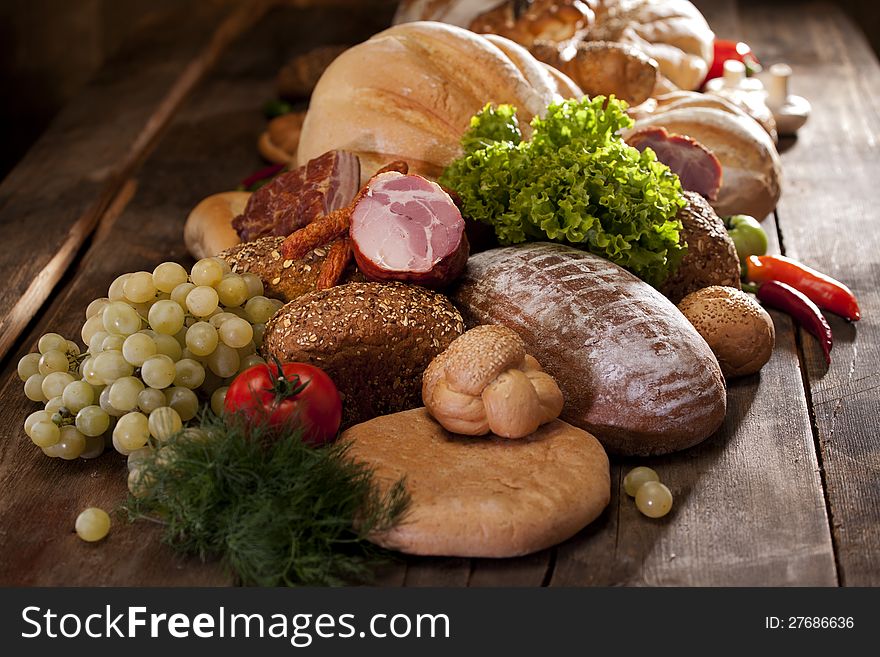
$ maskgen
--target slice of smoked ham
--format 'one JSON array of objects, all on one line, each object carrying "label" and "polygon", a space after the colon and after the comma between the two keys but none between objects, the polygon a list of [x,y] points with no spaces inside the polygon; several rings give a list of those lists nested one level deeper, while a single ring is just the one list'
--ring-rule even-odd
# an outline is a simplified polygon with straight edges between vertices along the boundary
[{"label": "slice of smoked ham", "polygon": [[349,204],[358,191],[360,176],[360,164],[356,155],[343,151],[329,151],[294,170],[279,175],[252,194],[242,214],[235,218],[232,224],[242,241],[250,241],[267,236],[286,236],[318,218]]},{"label": "slice of smoked ham", "polygon": [[406,175],[396,172],[388,172],[376,176],[356,203],[352,213],[350,233],[358,266],[367,278],[377,281],[393,280],[414,283],[434,288],[441,288],[450,284],[462,273],[469,254],[468,242],[464,233],[465,223],[460,212],[449,195],[436,184],[416,175]]},{"label": "slice of smoked ham", "polygon": [[624,139],[628,144],[641,151],[648,147],[652,149],[660,162],[664,163],[679,176],[683,189],[695,192],[710,200],[716,200],[722,181],[722,169],[719,161],[712,151],[692,138],[686,136],[670,133],[664,127],[645,127],[630,134]]}]

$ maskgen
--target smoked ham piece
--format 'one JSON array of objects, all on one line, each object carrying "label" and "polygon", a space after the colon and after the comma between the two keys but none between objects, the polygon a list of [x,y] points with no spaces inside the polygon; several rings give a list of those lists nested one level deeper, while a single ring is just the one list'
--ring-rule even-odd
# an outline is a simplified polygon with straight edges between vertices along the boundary
[{"label": "smoked ham piece", "polygon": [[286,236],[319,218],[350,203],[358,190],[360,182],[360,166],[357,156],[345,151],[333,150],[316,157],[297,169],[278,175],[270,182],[252,194],[242,214],[233,219],[233,227],[243,242],[252,241],[265,236]]},{"label": "smoked ham piece", "polygon": [[689,137],[668,132],[665,128],[651,126],[637,130],[626,137],[625,141],[640,151],[650,147],[657,156],[658,160],[666,165],[679,176],[682,186],[686,190],[695,192],[710,200],[716,200],[722,181],[722,170],[720,162],[713,152],[697,141]]},{"label": "smoked ham piece", "polygon": [[406,175],[394,171],[381,174],[372,179],[352,210],[350,231],[356,263],[367,278],[377,281],[398,281],[414,283],[434,288],[442,288],[454,281],[464,269],[469,253],[464,221],[459,210],[449,195],[435,183],[417,175]]}]

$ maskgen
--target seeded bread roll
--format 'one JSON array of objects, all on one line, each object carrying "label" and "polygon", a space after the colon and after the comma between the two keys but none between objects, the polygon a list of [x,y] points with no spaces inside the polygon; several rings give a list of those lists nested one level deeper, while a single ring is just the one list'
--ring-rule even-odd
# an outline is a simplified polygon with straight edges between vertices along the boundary
[{"label": "seeded bread roll", "polygon": [[690,293],[711,285],[729,286],[740,290],[740,263],[735,247],[724,226],[723,220],[715,213],[708,201],[695,192],[685,191],[684,194],[688,202],[679,212],[677,216],[683,222],[682,238],[687,245],[687,253],[677,269],[657,288],[674,303],[677,303]]},{"label": "seeded bread roll", "polygon": [[262,350],[267,357],[278,357],[282,362],[293,361],[310,363],[323,369],[335,383],[343,399],[343,427],[384,415],[421,406],[421,376],[431,361],[465,330],[462,317],[445,296],[420,287],[401,284],[350,283],[325,290],[306,294],[284,306],[267,325]]},{"label": "seeded bread roll", "polygon": [[[301,259],[295,260],[282,258],[279,247],[286,237],[270,236],[237,245],[220,253],[235,273],[251,272],[259,276],[263,282],[266,296],[286,301],[291,301],[309,292],[314,291],[320,270],[328,251],[328,247],[318,247]],[[343,277],[343,282],[360,281],[365,280],[353,264],[348,267]]]}]

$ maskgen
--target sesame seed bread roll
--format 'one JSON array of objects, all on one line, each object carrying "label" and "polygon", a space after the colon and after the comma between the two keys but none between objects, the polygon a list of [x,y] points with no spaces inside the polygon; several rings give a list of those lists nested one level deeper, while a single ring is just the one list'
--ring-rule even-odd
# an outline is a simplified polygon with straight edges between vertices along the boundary
[{"label": "sesame seed bread roll", "polygon": [[[252,273],[260,277],[264,284],[265,296],[286,301],[291,301],[315,289],[321,268],[326,258],[329,248],[325,246],[316,248],[300,259],[286,259],[281,255],[280,246],[286,238],[282,236],[267,236],[231,247],[219,254],[230,266],[234,273]],[[364,281],[364,277],[352,262],[343,273],[343,282]]]},{"label": "sesame seed bread roll", "polygon": [[350,283],[304,295],[284,306],[267,325],[262,350],[267,358],[277,357],[283,362],[306,362],[323,369],[335,383],[343,399],[343,427],[384,415],[421,406],[421,390],[422,374],[433,358],[446,349],[464,330],[463,318],[445,296],[420,287],[402,284]]}]

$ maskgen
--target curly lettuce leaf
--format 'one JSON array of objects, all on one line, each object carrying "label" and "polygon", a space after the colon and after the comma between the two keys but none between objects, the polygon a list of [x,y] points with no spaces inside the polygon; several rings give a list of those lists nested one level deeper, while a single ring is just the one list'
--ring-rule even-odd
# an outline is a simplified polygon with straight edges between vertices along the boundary
[{"label": "curly lettuce leaf", "polygon": [[621,265],[653,285],[659,285],[679,264],[686,248],[680,242],[682,226],[675,214],[686,204],[678,177],[659,161],[649,148],[641,153],[619,138],[619,131],[633,124],[625,112],[626,103],[597,95],[594,99],[572,100],[550,106],[545,117],[532,120],[532,140],[523,142],[513,106],[486,107],[474,117],[461,142],[465,152],[444,171],[440,182],[459,193],[467,217],[492,225],[501,244],[514,244],[527,241],[550,240],[578,246]]}]

